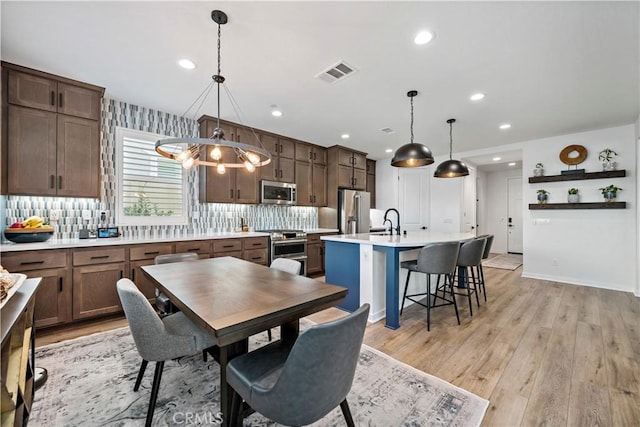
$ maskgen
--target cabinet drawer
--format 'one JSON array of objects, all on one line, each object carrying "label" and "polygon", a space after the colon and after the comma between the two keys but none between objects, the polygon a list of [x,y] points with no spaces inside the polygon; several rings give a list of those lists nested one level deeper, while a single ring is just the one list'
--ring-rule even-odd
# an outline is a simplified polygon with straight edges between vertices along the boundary
[{"label": "cabinet drawer", "polygon": [[264,249],[253,249],[244,251],[244,260],[252,262],[258,264],[267,265],[267,248]]},{"label": "cabinet drawer", "polygon": [[2,254],[2,264],[5,269],[12,273],[17,273],[30,270],[54,268],[66,267],[67,261],[67,252],[58,250],[43,250],[41,251],[11,252]]},{"label": "cabinet drawer", "polygon": [[321,241],[321,234],[308,234],[307,237],[307,243],[308,245],[320,243]]},{"label": "cabinet drawer", "polygon": [[78,251],[74,251],[73,256],[73,266],[84,265],[101,264],[105,263],[122,262],[125,260],[125,247],[119,248],[104,248]]},{"label": "cabinet drawer", "polygon": [[165,244],[138,245],[130,247],[130,260],[154,259],[156,256],[160,255],[169,254],[173,253],[173,245],[169,243]]},{"label": "cabinet drawer", "polygon": [[255,237],[253,238],[247,238],[243,239],[244,241],[244,250],[267,248],[268,242],[268,238],[266,237]]},{"label": "cabinet drawer", "polygon": [[189,242],[176,242],[176,253],[190,253],[188,252],[198,253],[203,258],[209,257],[211,250],[211,241],[193,241]]},{"label": "cabinet drawer", "polygon": [[236,258],[241,259],[243,259],[243,252],[241,251],[231,251],[227,252],[214,252],[212,258],[224,257],[227,256]]},{"label": "cabinet drawer", "polygon": [[222,239],[213,241],[213,252],[215,256],[219,252],[242,251],[242,246],[243,242],[241,238],[235,239]]}]

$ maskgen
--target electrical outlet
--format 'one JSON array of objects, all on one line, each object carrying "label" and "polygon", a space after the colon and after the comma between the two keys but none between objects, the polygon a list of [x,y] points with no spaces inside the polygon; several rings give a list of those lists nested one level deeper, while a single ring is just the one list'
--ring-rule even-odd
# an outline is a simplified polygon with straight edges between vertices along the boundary
[{"label": "electrical outlet", "polygon": [[49,217],[50,221],[59,221],[60,219],[61,214],[60,210],[56,209],[54,209],[50,211],[50,213]]},{"label": "electrical outlet", "polygon": [[82,219],[85,220],[91,220],[92,217],[91,210],[87,209],[83,209],[82,212]]},{"label": "electrical outlet", "polygon": [[552,264],[552,265],[557,267],[559,264],[558,260],[557,259],[553,259]]},{"label": "electrical outlet", "polygon": [[107,212],[105,211],[101,211],[100,214],[100,220],[101,222],[105,222],[107,217],[106,218]]}]

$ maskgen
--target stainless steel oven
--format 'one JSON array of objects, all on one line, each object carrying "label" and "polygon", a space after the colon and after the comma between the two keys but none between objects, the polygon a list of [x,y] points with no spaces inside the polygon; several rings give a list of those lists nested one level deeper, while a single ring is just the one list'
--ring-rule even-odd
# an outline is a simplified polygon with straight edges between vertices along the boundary
[{"label": "stainless steel oven", "polygon": [[307,271],[307,236],[305,232],[301,230],[262,230],[262,232],[266,232],[270,234],[269,239],[269,264],[276,258],[287,258],[299,261],[302,266],[301,271],[301,275],[306,275]]}]

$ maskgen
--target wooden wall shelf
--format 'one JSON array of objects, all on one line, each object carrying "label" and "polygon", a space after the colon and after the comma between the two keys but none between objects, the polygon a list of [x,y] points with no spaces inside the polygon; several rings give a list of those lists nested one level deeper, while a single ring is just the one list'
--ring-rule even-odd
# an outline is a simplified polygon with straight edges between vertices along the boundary
[{"label": "wooden wall shelf", "polygon": [[539,203],[529,204],[529,210],[547,210],[570,209],[626,209],[626,202],[591,202],[589,203],[547,203],[541,204]]},{"label": "wooden wall shelf", "polygon": [[554,175],[535,177],[529,177],[529,183],[555,182],[564,181],[584,180],[593,179],[600,179],[624,177],[626,176],[626,170],[614,170],[616,171],[596,172],[579,173],[560,175]]}]

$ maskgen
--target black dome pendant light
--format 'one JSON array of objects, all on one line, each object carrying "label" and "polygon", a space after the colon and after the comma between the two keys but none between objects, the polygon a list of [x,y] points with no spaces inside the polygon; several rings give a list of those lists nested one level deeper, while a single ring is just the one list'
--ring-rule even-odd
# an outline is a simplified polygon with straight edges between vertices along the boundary
[{"label": "black dome pendant light", "polygon": [[449,123],[450,129],[450,160],[445,161],[438,165],[434,174],[434,177],[439,178],[452,178],[461,177],[469,175],[469,170],[465,163],[458,160],[452,160],[452,126],[454,122],[455,124],[456,119],[448,119],[446,123]]},{"label": "black dome pendant light", "polygon": [[410,143],[404,145],[397,149],[391,161],[391,165],[395,167],[419,167],[428,165],[433,163],[434,159],[430,149],[422,144],[414,143],[413,124],[413,98],[419,93],[415,90],[411,90],[406,94],[411,100],[411,134]]}]

